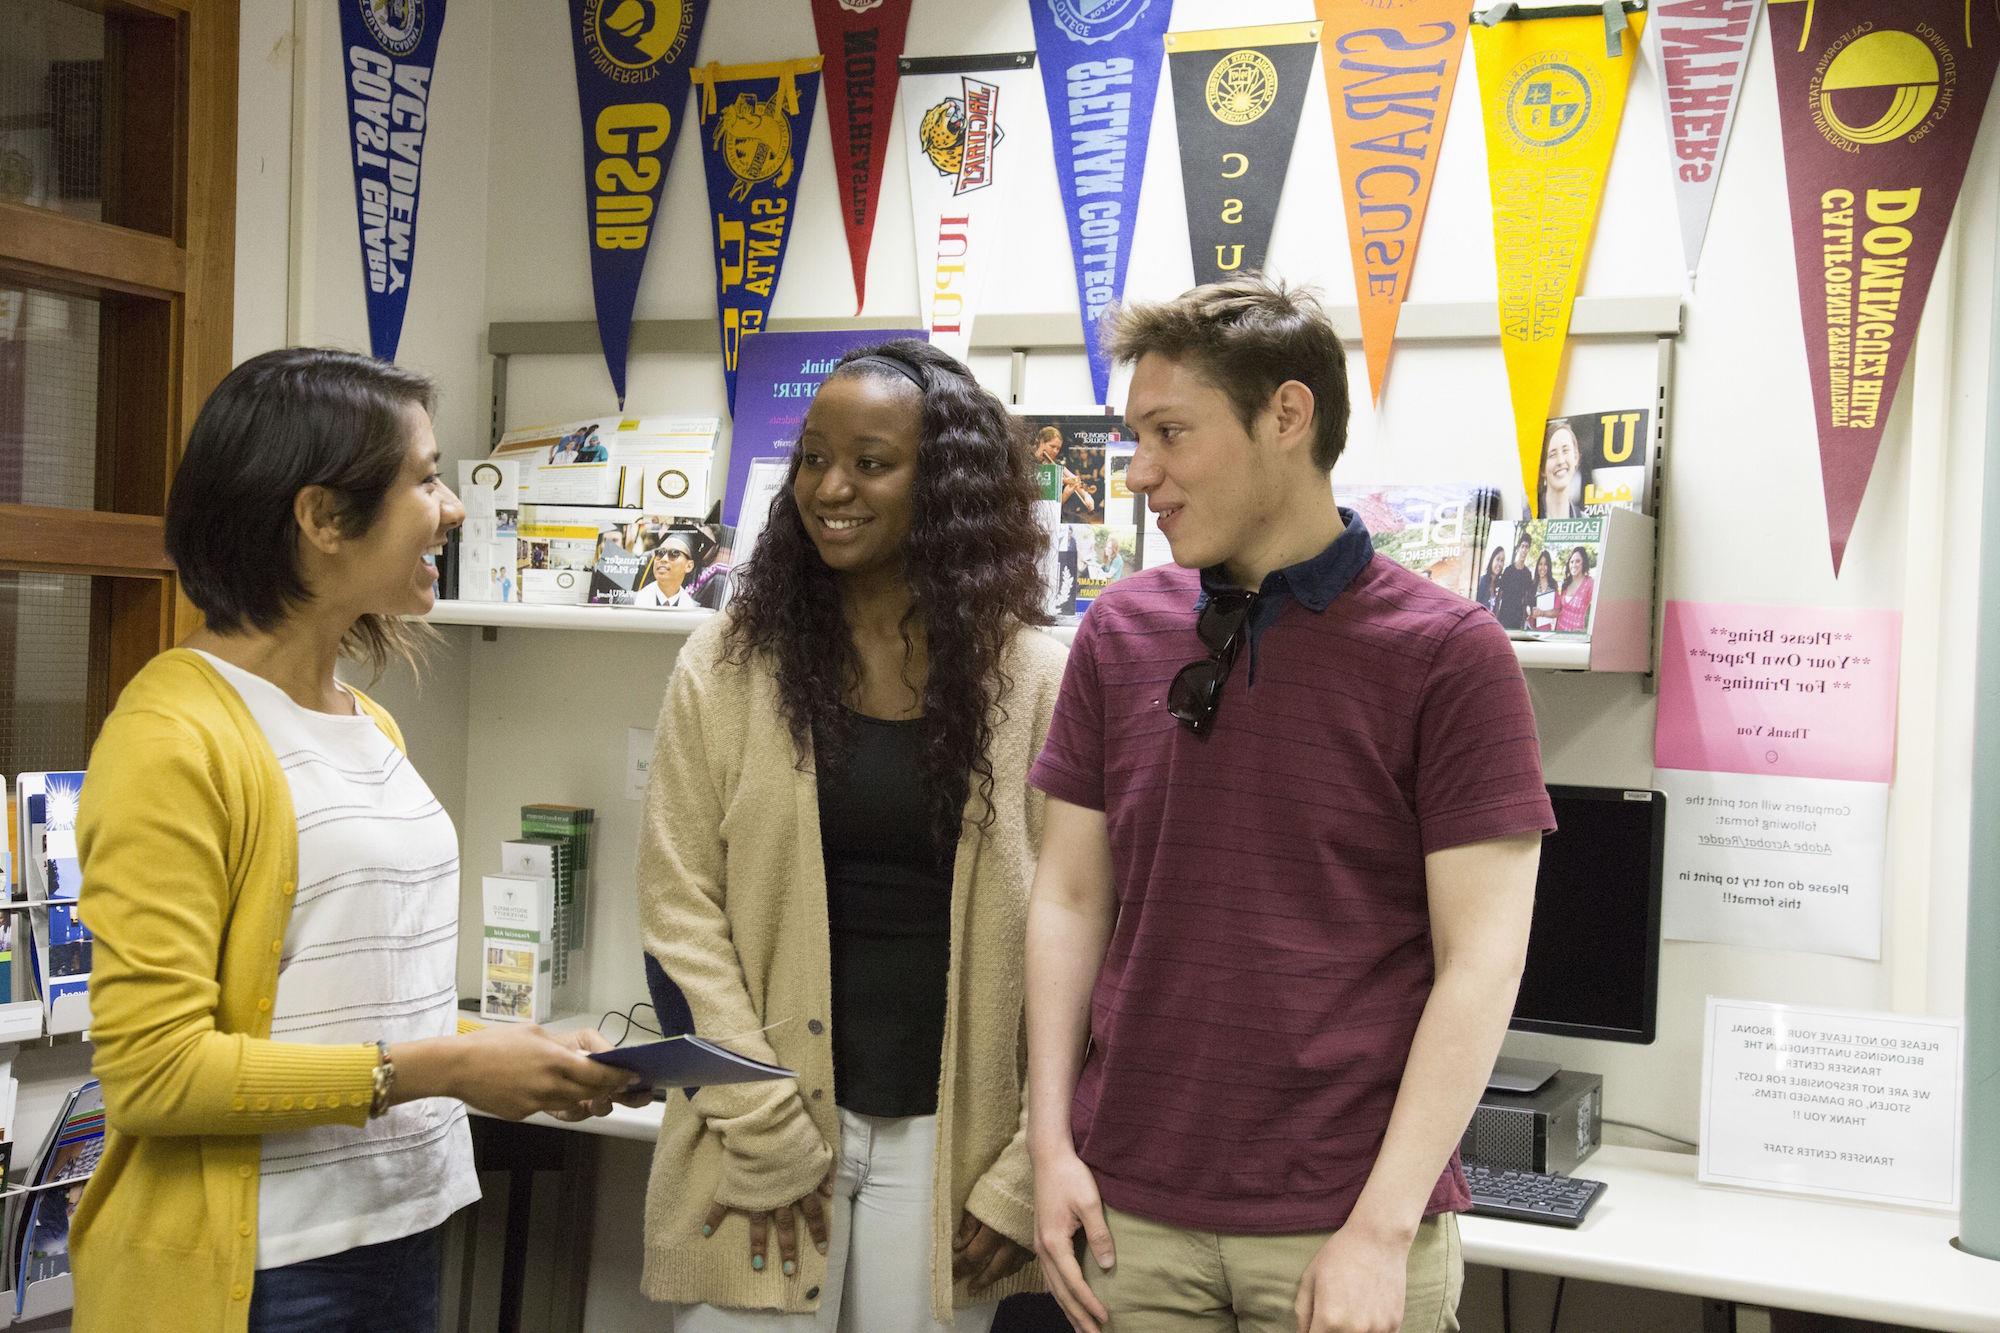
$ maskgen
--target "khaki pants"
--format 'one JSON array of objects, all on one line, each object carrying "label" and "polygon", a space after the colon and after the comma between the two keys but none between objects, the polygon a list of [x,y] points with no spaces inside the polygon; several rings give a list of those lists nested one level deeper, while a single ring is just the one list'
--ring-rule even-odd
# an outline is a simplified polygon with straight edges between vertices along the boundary
[{"label": "khaki pants", "polygon": [[[1104,1212],[1117,1257],[1110,1272],[1101,1271],[1087,1252],[1080,1251],[1080,1262],[1091,1288],[1110,1315],[1106,1333],[1296,1333],[1295,1300],[1304,1271],[1329,1234],[1221,1235],[1172,1227],[1105,1206]],[[1457,1333],[1456,1310],[1463,1283],[1463,1260],[1455,1214],[1439,1214],[1421,1223],[1409,1254],[1402,1333]]]}]

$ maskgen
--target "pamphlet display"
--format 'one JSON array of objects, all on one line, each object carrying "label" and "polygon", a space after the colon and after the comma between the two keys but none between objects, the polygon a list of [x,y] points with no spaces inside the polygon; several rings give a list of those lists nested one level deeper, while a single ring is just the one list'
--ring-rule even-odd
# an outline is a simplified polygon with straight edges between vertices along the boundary
[{"label": "pamphlet display", "polygon": [[[1599,600],[1597,595],[1606,521],[1601,515],[1563,519],[1540,519],[1493,522],[1489,532],[1490,550],[1474,591],[1513,638],[1587,637],[1591,634]],[[1496,574],[1492,567],[1503,553],[1507,561]]]},{"label": "pamphlet display", "polygon": [[92,936],[81,920],[76,904],[82,884],[76,845],[76,822],[84,772],[25,772],[16,779],[17,846],[20,850],[20,895],[26,902],[47,904],[45,909],[27,912],[28,979],[43,1007],[47,1031],[53,1034],[86,1030],[90,1021],[88,987],[92,954]]},{"label": "pamphlet display", "polygon": [[1498,508],[1499,490],[1475,483],[1376,485],[1335,486],[1340,505],[1353,511],[1368,530],[1376,553],[1463,596],[1474,597],[1476,576],[1483,567],[1479,560],[1489,528]]},{"label": "pamphlet display", "polygon": [[1050,536],[1053,560],[1044,564],[1049,610],[1054,615],[1080,614],[1110,584],[1139,568],[1142,505],[1122,480],[1135,446],[1135,436],[1120,418],[1101,414],[1020,414],[1030,437],[1041,497],[1036,510]]},{"label": "pamphlet display", "polygon": [[494,462],[512,461],[519,465],[518,498],[522,504],[592,505],[636,507],[667,515],[703,519],[710,507],[710,471],[720,427],[718,417],[613,417],[523,428],[507,432],[490,455]]},{"label": "pamphlet display", "polygon": [[552,1014],[555,911],[553,880],[515,875],[491,875],[482,878],[483,925],[480,1017],[500,1021],[546,1022]]}]

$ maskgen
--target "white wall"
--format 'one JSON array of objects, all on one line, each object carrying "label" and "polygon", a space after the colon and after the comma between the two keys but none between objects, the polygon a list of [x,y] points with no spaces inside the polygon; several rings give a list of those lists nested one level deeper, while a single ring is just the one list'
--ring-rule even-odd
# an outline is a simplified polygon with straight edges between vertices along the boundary
[{"label": "white wall", "polygon": [[[1955,1014],[1962,1003],[1971,639],[1981,454],[2000,191],[2000,129],[1987,117],[1913,359],[1839,580],[1828,558],[1767,40],[1757,38],[1697,287],[1683,276],[1653,68],[1636,71],[1583,295],[1685,293],[1664,507],[1664,587],[1669,598],[1902,608],[1907,626],[1882,962],[1670,942],[1663,948],[1659,1041],[1647,1048],[1514,1036],[1508,1049],[1604,1072],[1609,1115],[1691,1138],[1697,1124],[1702,1000],[1706,994]],[[449,455],[472,456],[486,438],[482,336],[488,320],[592,319],[575,92],[564,6],[548,0],[495,0],[453,7],[435,91],[404,359],[435,373],[445,391],[438,433]],[[598,808],[603,850],[593,921],[592,1009],[621,1008],[642,997],[630,893],[635,808],[621,797],[625,727],[650,725],[678,642],[668,638],[456,630],[420,702],[399,686],[387,692],[466,839],[466,921],[477,920],[477,883],[524,799],[571,800]],[[238,353],[290,337],[365,345],[332,12],[309,5],[298,137],[289,159],[274,127],[293,125],[289,14],[253,4],[244,15]],[[1378,413],[1362,394],[1340,481],[1515,477],[1505,373],[1496,347],[1400,348]],[[1536,673],[1531,679],[1551,781],[1648,785],[1655,700],[1639,678]],[[1496,290],[1476,77],[1467,53],[1411,292],[1414,301],[1489,300]],[[1322,92],[1310,90],[1269,265],[1346,303],[1353,295]],[[636,317],[713,319],[712,267],[696,132],[681,135]],[[810,141],[776,316],[840,320],[854,309],[822,110]],[[1040,231],[1018,224],[989,308],[1022,314],[1076,309],[1050,162],[1019,163],[1016,217],[1048,219]],[[1170,99],[1163,78],[1128,286],[1131,296],[1171,295],[1190,281]],[[713,4],[700,58],[731,61],[811,54],[815,45],[807,6],[787,0]],[[1017,0],[922,1],[910,21],[910,54],[1032,47],[1028,9]],[[598,414],[613,406],[600,358],[515,357],[508,414],[516,422]],[[1650,396],[1655,353],[1649,341],[1578,340],[1552,411],[1602,407]],[[914,315],[915,294],[904,163],[891,152],[877,225],[866,314]],[[722,411],[722,377],[715,356],[633,356],[628,411]],[[1180,1],[1177,27],[1310,19],[1306,0]],[[1029,401],[1072,404],[1090,397],[1081,354],[1032,357]],[[605,1292],[590,1324],[612,1328],[629,1295]],[[1004,393],[1006,359],[987,356],[974,369]],[[600,1253],[629,1221],[600,1212]]]}]

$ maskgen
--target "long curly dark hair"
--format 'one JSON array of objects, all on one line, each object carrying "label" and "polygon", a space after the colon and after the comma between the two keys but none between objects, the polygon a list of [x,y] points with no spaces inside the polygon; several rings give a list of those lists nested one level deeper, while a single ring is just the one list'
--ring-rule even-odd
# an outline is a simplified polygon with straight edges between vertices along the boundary
[{"label": "long curly dark hair", "polygon": [[[1009,682],[999,667],[1005,646],[1019,624],[1048,624],[1040,563],[1047,538],[1034,513],[1037,492],[1026,434],[1017,419],[953,357],[919,340],[899,339],[853,350],[841,359],[828,379],[863,374],[902,381],[898,370],[863,358],[888,358],[909,367],[923,384],[919,442],[904,570],[913,602],[901,628],[906,650],[913,648],[912,625],[922,626],[929,668],[921,695],[929,819],[936,847],[954,847],[974,781],[988,807],[980,826],[990,825],[994,778],[987,749]],[[817,729],[821,772],[838,770],[851,752],[855,725],[842,707],[847,691],[859,681],[859,661],[832,571],[818,555],[793,497],[802,454],[796,451],[751,560],[737,572],[724,651],[727,659],[741,665],[759,651],[771,654],[785,718],[802,762]]]}]

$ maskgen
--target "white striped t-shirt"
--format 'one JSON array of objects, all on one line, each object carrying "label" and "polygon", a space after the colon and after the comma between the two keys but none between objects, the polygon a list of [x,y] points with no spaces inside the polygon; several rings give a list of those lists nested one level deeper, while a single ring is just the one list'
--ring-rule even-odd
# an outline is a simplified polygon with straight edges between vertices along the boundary
[{"label": "white striped t-shirt", "polygon": [[[273,1006],[273,1040],[318,1044],[396,1042],[455,1033],[458,894],[457,840],[453,824],[412,765],[366,713],[339,717],[303,708],[270,681],[204,653],[245,701],[287,776],[298,823],[298,881]],[[263,1138],[257,1268],[268,1269],[420,1233],[480,1198],[464,1105],[451,1099],[426,1099],[402,1103],[358,1128],[337,1124]]]}]

